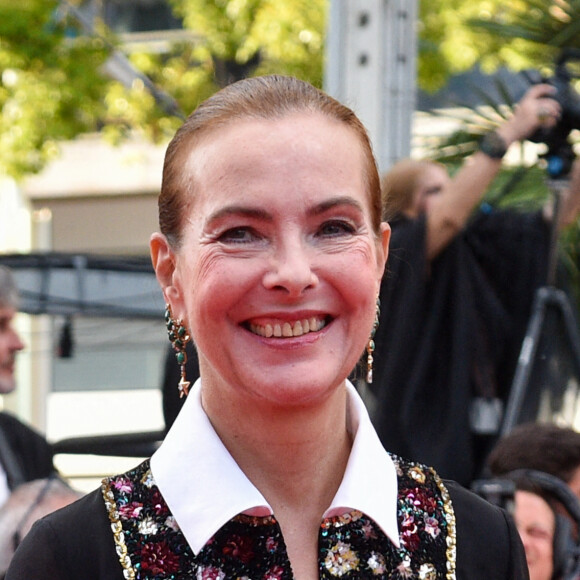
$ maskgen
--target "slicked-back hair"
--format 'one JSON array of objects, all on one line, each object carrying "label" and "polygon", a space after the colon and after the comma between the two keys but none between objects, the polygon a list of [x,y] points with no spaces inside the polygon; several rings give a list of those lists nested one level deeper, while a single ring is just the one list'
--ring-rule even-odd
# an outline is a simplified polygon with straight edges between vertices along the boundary
[{"label": "slicked-back hair", "polygon": [[271,120],[282,119],[294,113],[309,113],[322,115],[343,124],[353,131],[361,145],[365,159],[364,176],[370,201],[374,232],[378,235],[381,221],[382,207],[379,176],[368,133],[361,122],[352,110],[310,84],[292,77],[276,75],[270,75],[241,80],[222,89],[199,105],[178,130],[169,145],[165,155],[161,191],[158,202],[160,229],[173,247],[178,248],[181,242],[181,233],[186,209],[195,197],[196,185],[184,167],[188,156],[203,137],[221,128],[243,120]]}]

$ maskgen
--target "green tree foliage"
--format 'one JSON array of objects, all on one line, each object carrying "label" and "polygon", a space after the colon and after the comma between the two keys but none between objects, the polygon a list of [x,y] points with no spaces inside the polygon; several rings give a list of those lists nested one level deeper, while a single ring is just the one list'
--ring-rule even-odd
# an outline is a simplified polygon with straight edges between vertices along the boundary
[{"label": "green tree foliage", "polygon": [[425,90],[432,91],[442,88],[450,75],[469,70],[477,63],[481,63],[490,55],[496,53],[497,49],[494,39],[485,38],[468,24],[470,19],[483,18],[487,15],[496,14],[506,3],[500,0],[481,0],[477,1],[455,0],[419,0],[419,21],[418,34],[419,44],[418,77],[419,86]]},{"label": "green tree foliage", "polygon": [[490,55],[490,63],[495,64],[512,64],[518,68],[550,66],[563,48],[580,48],[580,2],[576,0],[520,0],[516,2],[505,3],[502,9],[467,21],[468,26],[479,33],[485,42],[494,39],[497,47],[497,54]]},{"label": "green tree foliage", "polygon": [[[182,111],[188,114],[204,99],[222,86],[246,76],[271,73],[290,74],[308,80],[317,86],[322,86],[323,50],[328,0],[170,0],[174,13],[182,19],[185,28],[191,32],[191,40],[174,43],[166,53],[133,52],[130,57],[135,66],[176,99]],[[171,119],[165,118],[165,124],[171,128]]]},{"label": "green tree foliage", "polygon": [[420,53],[418,78],[420,86],[427,90],[435,90],[442,87],[450,75],[468,70],[477,64],[486,72],[493,72],[501,65],[517,71],[528,68],[540,68],[548,72],[556,56],[563,47],[580,47],[580,2],[576,0],[484,0],[469,1],[461,0],[421,0],[420,4],[419,47]]},{"label": "green tree foliage", "polygon": [[[226,83],[246,75],[275,72],[296,75],[322,87],[325,30],[330,0],[168,0],[190,33],[162,52],[130,48],[118,41],[98,19],[89,34],[79,23],[71,7],[77,8],[82,0],[0,0],[0,173],[17,176],[40,170],[58,151],[58,141],[97,129],[114,142],[137,130],[156,142],[165,139],[198,103]],[[515,70],[531,67],[542,68],[547,74],[560,47],[580,45],[580,0],[469,0],[420,0],[418,80],[421,87],[432,91],[443,86],[450,75],[470,68],[477,63],[488,72],[503,64]],[[106,74],[104,66],[116,52],[129,60],[136,74],[123,79]],[[168,99],[156,98],[155,88]]]},{"label": "green tree foliage", "polygon": [[222,85],[252,73],[278,72],[298,75],[321,87],[322,82],[322,58],[327,5],[325,0],[171,0],[176,13],[182,16],[186,27],[197,32],[201,36],[200,44],[213,62],[217,84]]},{"label": "green tree foliage", "polygon": [[[190,33],[161,52],[129,48],[116,39],[99,20],[92,21],[89,28],[78,17],[81,0],[0,0],[0,174],[16,177],[41,170],[48,160],[58,154],[58,142],[86,132],[97,130],[114,142],[137,130],[153,141],[163,140],[172,134],[183,117],[221,86],[244,76],[274,72],[299,76],[321,87],[324,38],[328,0],[169,0]],[[118,65],[119,58],[129,63],[132,71],[111,75],[111,63]]]},{"label": "green tree foliage", "polygon": [[71,138],[81,132],[95,130],[104,112],[100,103],[104,81],[98,70],[106,58],[106,49],[98,39],[84,37],[71,41],[68,37],[69,32],[67,20],[58,20],[58,4],[49,0],[0,0],[0,174],[16,176],[39,170],[56,152],[55,141]]},{"label": "green tree foliage", "polygon": [[322,71],[324,36],[328,0],[170,0],[176,14],[182,18],[186,28],[196,33],[195,55],[199,62],[210,74],[213,90],[246,76],[273,72],[296,75],[318,86],[322,86]]}]

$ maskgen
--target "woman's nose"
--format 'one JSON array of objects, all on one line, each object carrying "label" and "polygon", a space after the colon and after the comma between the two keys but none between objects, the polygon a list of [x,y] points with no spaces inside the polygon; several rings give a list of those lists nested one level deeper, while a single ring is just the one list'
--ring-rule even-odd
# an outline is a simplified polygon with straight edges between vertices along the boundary
[{"label": "woman's nose", "polygon": [[267,271],[264,276],[263,281],[265,287],[269,289],[283,289],[290,295],[295,296],[299,296],[307,289],[314,287],[318,284],[318,278],[312,267],[312,259],[307,248],[305,248],[303,243],[297,242],[293,242],[285,245],[277,250]]}]

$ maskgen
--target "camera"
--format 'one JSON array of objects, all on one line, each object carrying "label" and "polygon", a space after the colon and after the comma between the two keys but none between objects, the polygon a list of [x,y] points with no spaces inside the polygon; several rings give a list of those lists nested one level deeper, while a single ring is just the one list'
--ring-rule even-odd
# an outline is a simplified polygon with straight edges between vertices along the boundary
[{"label": "camera", "polygon": [[580,129],[580,96],[572,85],[572,80],[580,77],[571,73],[568,66],[571,61],[580,61],[580,49],[567,48],[561,51],[555,62],[555,68],[554,75],[550,78],[532,78],[531,73],[526,75],[533,84],[546,83],[556,87],[556,92],[553,98],[560,104],[562,113],[558,123],[550,129],[540,129],[530,137],[531,142],[544,143],[547,147],[547,153],[543,156],[547,161],[547,170],[549,175],[555,178],[567,175],[575,158],[572,145],[569,140],[569,134],[574,129]]}]

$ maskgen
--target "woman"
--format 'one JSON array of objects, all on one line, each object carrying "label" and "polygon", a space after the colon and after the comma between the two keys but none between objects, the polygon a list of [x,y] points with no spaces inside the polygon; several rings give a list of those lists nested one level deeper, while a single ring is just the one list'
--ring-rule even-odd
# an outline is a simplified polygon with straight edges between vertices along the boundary
[{"label": "woman", "polygon": [[[535,85],[523,96],[511,117],[470,157],[452,178],[441,164],[425,160],[405,159],[394,165],[383,177],[383,188],[389,192],[388,210],[392,232],[388,270],[381,289],[381,319],[376,338],[376,369],[371,392],[364,395],[383,445],[394,452],[432,465],[444,476],[467,486],[480,475],[487,453],[496,440],[537,288],[546,284],[550,246],[551,203],[545,210],[528,213],[511,210],[496,210],[486,205],[474,212],[501,166],[501,158],[508,146],[534,133],[540,126],[553,127],[561,112],[550,85]],[[580,207],[580,161],[574,162],[569,186],[562,194],[559,228],[573,222]]]},{"label": "woman", "polygon": [[[369,578],[462,578],[519,578],[525,576],[525,561],[516,530],[501,512],[453,484],[445,485],[430,468],[391,458],[380,445],[359,397],[346,378],[366,346],[370,372],[376,303],[387,254],[390,227],[382,222],[379,178],[367,134],[353,112],[306,83],[287,77],[274,76],[245,80],[227,87],[199,106],[178,132],[167,150],[160,201],[160,230],[151,240],[152,260],[168,305],[167,319],[171,340],[180,354],[190,334],[198,351],[200,375],[159,451],[134,471],[104,481],[103,489],[36,526],[17,552],[7,579],[236,578],[266,579]],[[181,379],[183,393],[190,389],[185,376]]]}]

